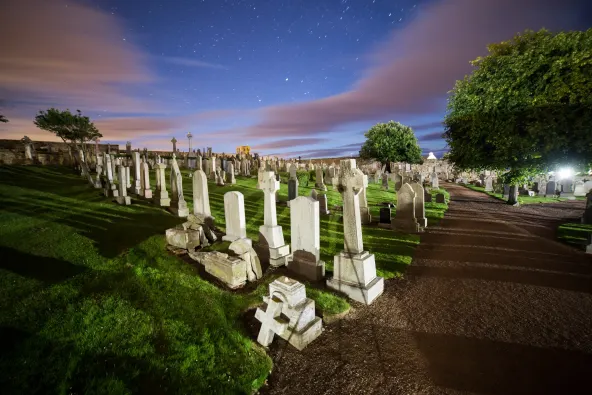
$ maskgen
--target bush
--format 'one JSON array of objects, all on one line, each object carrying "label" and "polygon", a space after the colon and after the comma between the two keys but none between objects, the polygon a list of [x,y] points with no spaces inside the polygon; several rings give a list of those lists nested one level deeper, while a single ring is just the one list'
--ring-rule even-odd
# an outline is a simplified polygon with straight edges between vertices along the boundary
[{"label": "bush", "polygon": [[297,173],[296,173],[299,184],[300,185],[304,186],[308,186],[310,178],[310,175],[308,171],[307,171],[301,170],[303,171],[297,171]]}]

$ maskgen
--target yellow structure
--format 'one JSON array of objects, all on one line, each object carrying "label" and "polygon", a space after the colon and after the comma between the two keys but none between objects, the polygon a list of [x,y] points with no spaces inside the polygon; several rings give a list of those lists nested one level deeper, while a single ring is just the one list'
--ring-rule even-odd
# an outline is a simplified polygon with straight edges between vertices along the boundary
[{"label": "yellow structure", "polygon": [[236,154],[241,155],[239,154],[248,155],[250,154],[250,146],[240,146],[236,148]]}]

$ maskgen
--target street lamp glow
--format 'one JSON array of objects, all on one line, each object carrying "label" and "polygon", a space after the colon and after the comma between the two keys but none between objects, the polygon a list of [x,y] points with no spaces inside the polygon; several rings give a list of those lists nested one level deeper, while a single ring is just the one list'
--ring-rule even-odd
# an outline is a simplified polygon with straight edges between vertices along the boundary
[{"label": "street lamp glow", "polygon": [[563,168],[558,171],[559,179],[567,179],[573,176],[574,173],[573,169],[569,168]]}]

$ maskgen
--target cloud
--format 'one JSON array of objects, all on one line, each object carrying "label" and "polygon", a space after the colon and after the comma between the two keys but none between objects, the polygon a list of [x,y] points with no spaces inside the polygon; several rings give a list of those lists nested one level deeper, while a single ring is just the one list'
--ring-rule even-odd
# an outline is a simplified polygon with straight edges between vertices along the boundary
[{"label": "cloud", "polygon": [[454,82],[470,72],[470,61],[486,53],[487,44],[508,39],[518,32],[528,29],[538,30],[543,27],[550,29],[572,27],[581,20],[578,14],[581,3],[576,0],[473,0],[449,0],[436,2],[419,9],[417,17],[405,28],[395,31],[392,36],[372,57],[375,63],[355,85],[351,90],[330,97],[303,103],[267,107],[263,111],[263,120],[246,130],[248,135],[255,137],[307,136],[330,131],[342,124],[398,115],[418,115],[445,111],[445,94],[454,87]]},{"label": "cloud", "polygon": [[410,126],[415,132],[437,128],[442,128],[443,126],[443,122],[441,121],[436,121],[434,122],[427,123],[416,125],[412,125]]},{"label": "cloud", "polygon": [[422,142],[423,141],[428,141],[439,140],[443,139],[443,132],[433,132],[435,133],[431,133],[423,135],[418,137],[418,141]]},{"label": "cloud", "polygon": [[74,108],[90,108],[102,110],[136,112],[149,111],[152,107],[148,101],[138,100],[128,95],[122,85],[144,84],[154,82],[155,78],[147,66],[148,57],[128,40],[124,41],[126,31],[117,18],[85,5],[65,0],[8,0],[3,3],[0,27],[0,47],[2,51],[0,58],[0,92],[15,101]]},{"label": "cloud", "polygon": [[253,146],[252,149],[257,150],[263,150],[284,148],[291,147],[307,145],[312,145],[330,141],[329,139],[321,138],[306,138],[302,139],[288,139],[273,141]]},{"label": "cloud", "polygon": [[182,66],[205,68],[217,69],[228,70],[228,67],[218,64],[211,63],[202,61],[195,59],[184,58],[176,57],[166,57],[162,59],[167,62]]}]

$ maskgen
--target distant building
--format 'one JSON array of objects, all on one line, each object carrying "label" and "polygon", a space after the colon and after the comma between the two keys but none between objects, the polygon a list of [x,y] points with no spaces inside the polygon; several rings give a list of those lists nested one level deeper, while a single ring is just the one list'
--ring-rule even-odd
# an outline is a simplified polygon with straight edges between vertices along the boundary
[{"label": "distant building", "polygon": [[249,155],[250,153],[250,146],[240,146],[236,148],[236,154],[239,155]]}]

